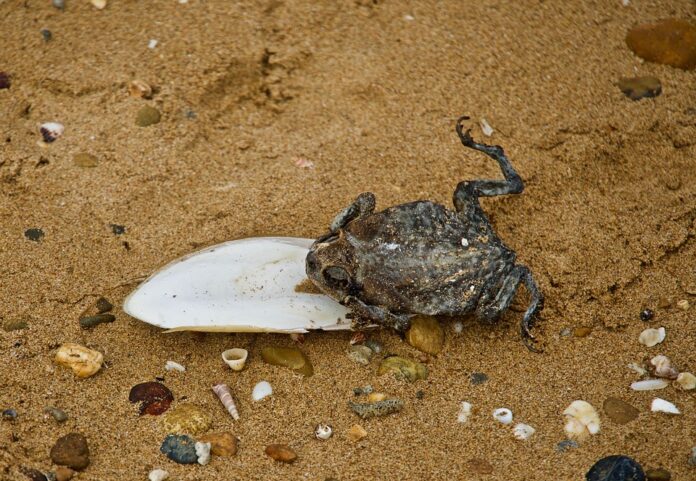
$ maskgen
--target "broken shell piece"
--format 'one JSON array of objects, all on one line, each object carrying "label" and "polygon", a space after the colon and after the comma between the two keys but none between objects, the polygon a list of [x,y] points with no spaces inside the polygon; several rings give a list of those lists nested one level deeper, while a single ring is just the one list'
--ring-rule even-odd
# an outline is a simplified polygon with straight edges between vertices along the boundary
[{"label": "broken shell piece", "polygon": [[104,9],[105,8],[107,4],[107,0],[90,0],[91,4],[96,8],[100,10]]},{"label": "broken shell piece", "polygon": [[226,384],[221,383],[213,386],[212,389],[218,397],[223,405],[227,410],[234,420],[239,420],[240,418],[239,414],[230,389]]},{"label": "broken shell piece", "polygon": [[457,417],[457,421],[460,423],[466,423],[472,412],[472,404],[468,402],[464,401],[461,404],[460,410]]},{"label": "broken shell piece", "polygon": [[152,88],[148,84],[141,80],[135,79],[130,82],[129,87],[129,92],[130,96],[143,98],[148,99],[152,97]]},{"label": "broken shell piece", "polygon": [[680,389],[687,390],[691,390],[696,388],[696,377],[692,373],[686,372],[681,372],[677,377],[675,382],[679,387]]},{"label": "broken shell piece", "polygon": [[689,309],[690,305],[688,300],[684,299],[678,301],[677,302],[676,304],[678,308],[685,311]]},{"label": "broken shell piece", "polygon": [[271,395],[272,395],[273,391],[271,385],[266,381],[262,381],[257,383],[253,389],[252,393],[252,397],[253,401],[259,401]]},{"label": "broken shell piece", "polygon": [[656,412],[662,412],[670,414],[681,414],[678,408],[672,403],[663,399],[659,398],[654,398],[651,404],[651,411]]},{"label": "broken shell piece", "polygon": [[332,436],[333,432],[331,425],[320,423],[315,428],[315,438],[322,440],[326,440]]},{"label": "broken shell piece", "polygon": [[248,355],[248,351],[244,349],[238,348],[234,348],[226,350],[222,353],[222,358],[225,363],[234,371],[240,371],[244,368]]},{"label": "broken shell piece", "polygon": [[581,440],[591,435],[597,434],[600,430],[600,420],[598,414],[592,405],[585,401],[581,400],[575,400],[562,413],[566,416],[566,421],[565,430],[569,438]]},{"label": "broken shell piece", "polygon": [[40,125],[40,132],[42,135],[44,142],[48,143],[52,143],[59,137],[63,134],[64,130],[64,126],[62,124],[55,122],[48,122]]},{"label": "broken shell piece", "polygon": [[493,134],[494,130],[490,125],[485,118],[481,118],[479,122],[482,132],[485,136],[490,136]]},{"label": "broken shell piece", "polygon": [[172,361],[166,361],[165,368],[165,370],[170,371],[175,370],[181,372],[185,372],[185,369],[186,370],[184,366],[176,362]]},{"label": "broken shell piece", "polygon": [[523,423],[519,423],[514,426],[513,433],[515,437],[520,440],[526,440],[534,434],[536,430],[532,426]]},{"label": "broken shell piece", "polygon": [[167,471],[160,469],[155,469],[150,472],[148,476],[149,481],[163,481],[169,477],[169,473]]},{"label": "broken shell piece", "polygon": [[198,464],[203,465],[207,465],[210,459],[211,443],[207,442],[196,442],[194,446]]},{"label": "broken shell piece", "polygon": [[647,374],[647,370],[635,363],[629,363],[627,367],[635,372],[639,375],[642,376]]},{"label": "broken shell piece", "polygon": [[498,408],[493,412],[493,416],[495,419],[503,424],[511,424],[513,420],[513,415],[511,410],[507,408]]},{"label": "broken shell piece", "polygon": [[354,424],[347,432],[347,436],[350,441],[356,442],[362,439],[368,435],[367,431],[363,427],[358,424]]},{"label": "broken shell piece", "polygon": [[103,361],[103,355],[99,352],[74,343],[66,343],[61,346],[56,353],[55,358],[55,362],[61,366],[70,367],[77,376],[81,378],[86,378],[92,376],[101,368]]},{"label": "broken shell piece", "polygon": [[663,379],[646,379],[648,380],[638,381],[631,384],[631,389],[637,391],[643,391],[656,390],[663,389],[669,385],[669,382]]},{"label": "broken shell piece", "polygon": [[660,343],[665,339],[666,335],[666,331],[664,327],[660,327],[659,329],[649,328],[642,331],[639,337],[639,342],[644,345],[648,347],[652,347]]},{"label": "broken shell piece", "polygon": [[663,355],[659,355],[652,358],[650,362],[654,369],[654,373],[657,377],[671,379],[676,379],[679,373],[673,366],[672,368],[671,362],[669,358]]}]

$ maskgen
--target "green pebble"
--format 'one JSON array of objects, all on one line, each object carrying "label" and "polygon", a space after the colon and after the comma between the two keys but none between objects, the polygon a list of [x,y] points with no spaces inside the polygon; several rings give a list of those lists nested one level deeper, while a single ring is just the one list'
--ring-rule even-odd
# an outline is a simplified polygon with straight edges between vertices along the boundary
[{"label": "green pebble", "polygon": [[78,153],[73,156],[73,161],[76,166],[86,168],[90,168],[98,166],[98,161],[97,157],[91,154],[82,152],[83,153]]},{"label": "green pebble", "polygon": [[282,366],[290,368],[308,377],[313,375],[313,368],[311,362],[303,352],[298,349],[294,348],[269,347],[262,349],[261,353],[263,360],[269,364]]},{"label": "green pebble", "polygon": [[138,112],[136,118],[136,125],[142,127],[146,127],[160,122],[161,116],[160,112],[156,108],[149,106],[143,106]]},{"label": "green pebble", "polygon": [[116,318],[111,314],[100,314],[93,316],[88,316],[84,317],[79,320],[80,326],[83,328],[90,328],[102,323],[107,323],[114,322]]},{"label": "green pebble", "polygon": [[15,320],[13,321],[9,321],[3,324],[3,329],[7,332],[26,329],[28,328],[28,324],[26,321],[20,320]]}]

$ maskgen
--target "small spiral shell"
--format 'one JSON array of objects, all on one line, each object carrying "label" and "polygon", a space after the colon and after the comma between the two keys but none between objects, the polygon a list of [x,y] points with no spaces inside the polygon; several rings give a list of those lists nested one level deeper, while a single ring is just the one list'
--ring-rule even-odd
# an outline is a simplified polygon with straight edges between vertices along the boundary
[{"label": "small spiral shell", "polygon": [[213,386],[212,389],[218,397],[223,405],[227,410],[234,420],[239,420],[240,418],[239,414],[230,389],[226,384],[222,383]]}]

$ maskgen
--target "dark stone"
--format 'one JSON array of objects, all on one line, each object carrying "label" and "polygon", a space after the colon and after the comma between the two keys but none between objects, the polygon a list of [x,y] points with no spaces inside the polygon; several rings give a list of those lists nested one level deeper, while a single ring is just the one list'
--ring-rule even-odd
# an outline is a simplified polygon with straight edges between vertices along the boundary
[{"label": "dark stone", "polygon": [[17,410],[9,408],[11,409],[6,409],[2,411],[2,418],[3,420],[14,421],[18,416]]},{"label": "dark stone", "polygon": [[671,481],[671,473],[663,468],[657,468],[655,469],[650,469],[646,471],[646,477],[648,481]]},{"label": "dark stone", "polygon": [[139,411],[140,415],[146,414],[155,415],[160,415],[169,409],[171,403],[174,399],[173,395],[167,387],[158,382],[147,382],[134,385],[129,394],[129,401],[132,403],[140,402]]},{"label": "dark stone", "polygon": [[110,224],[111,229],[114,235],[121,235],[125,233],[126,231],[126,227],[122,225],[114,224]]},{"label": "dark stone", "polygon": [[420,390],[416,392],[416,398],[420,400],[424,399],[425,395],[424,391]]},{"label": "dark stone", "polygon": [[579,447],[579,445],[576,441],[567,439],[560,442],[556,445],[556,451],[559,452],[563,452],[570,449],[574,449]]},{"label": "dark stone", "polygon": [[640,412],[633,406],[618,398],[610,397],[603,402],[603,408],[608,417],[617,424],[625,424],[637,418]]},{"label": "dark stone", "polygon": [[196,464],[198,457],[195,450],[195,440],[186,435],[176,435],[170,434],[165,438],[159,450],[170,459],[180,464]]},{"label": "dark stone", "polygon": [[78,433],[71,433],[58,439],[56,443],[51,450],[50,454],[52,461],[56,464],[66,466],[76,470],[81,470],[87,467],[90,463],[89,454],[89,450],[86,438],[82,435]]},{"label": "dark stone", "polygon": [[635,461],[627,456],[619,455],[612,455],[601,459],[594,464],[586,474],[586,481],[645,481],[645,475],[640,465]]},{"label": "dark stone", "polygon": [[99,314],[102,314],[109,311],[113,308],[113,306],[106,298],[102,297],[101,297],[96,301],[95,306]]},{"label": "dark stone", "polygon": [[88,316],[80,318],[79,323],[82,328],[90,328],[102,323],[107,323],[114,322],[116,318],[111,314],[104,313],[93,316]]},{"label": "dark stone", "polygon": [[24,234],[27,239],[32,241],[39,242],[44,236],[44,232],[39,228],[30,228],[25,231]]},{"label": "dark stone", "polygon": [[13,331],[26,329],[28,328],[28,324],[26,321],[22,320],[12,320],[14,321],[9,321],[3,324],[3,329],[7,332],[11,332]]},{"label": "dark stone", "polygon": [[650,309],[644,309],[640,314],[640,319],[645,322],[652,320],[654,316],[654,312]]},{"label": "dark stone", "polygon": [[48,481],[46,476],[40,471],[36,469],[28,467],[22,466],[20,470],[29,480],[34,481]]},{"label": "dark stone", "polygon": [[470,375],[470,382],[475,385],[479,385],[484,383],[488,381],[488,376],[484,373],[479,372],[475,372]]},{"label": "dark stone", "polygon": [[52,33],[50,30],[46,29],[41,29],[40,33],[41,33],[43,40],[46,42],[50,41],[52,38]]},{"label": "dark stone", "polygon": [[0,89],[7,89],[10,87],[11,83],[10,78],[8,74],[4,72],[0,72]]}]

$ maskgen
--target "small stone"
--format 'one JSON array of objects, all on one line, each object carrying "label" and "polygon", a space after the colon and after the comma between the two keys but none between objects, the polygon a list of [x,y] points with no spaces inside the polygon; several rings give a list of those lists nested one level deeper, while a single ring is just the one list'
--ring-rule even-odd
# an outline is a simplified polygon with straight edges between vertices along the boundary
[{"label": "small stone", "polygon": [[270,457],[276,461],[286,463],[292,463],[297,459],[297,455],[289,446],[281,444],[270,444],[265,449],[265,453]]},{"label": "small stone", "polygon": [[570,328],[566,327],[561,330],[559,334],[560,334],[561,337],[570,337],[573,333],[573,332]]},{"label": "small stone", "polygon": [[47,477],[40,471],[36,469],[28,467],[22,466],[19,470],[31,481],[48,481]]},{"label": "small stone", "polygon": [[601,459],[594,464],[586,474],[586,481],[645,481],[645,475],[640,465],[632,459],[626,456],[618,455],[612,455]]},{"label": "small stone", "polygon": [[160,112],[155,108],[151,106],[143,106],[138,112],[136,118],[136,125],[141,127],[145,127],[159,123],[161,118]]},{"label": "small stone", "polygon": [[481,474],[485,475],[493,473],[493,466],[487,461],[483,459],[478,458],[474,458],[467,461],[467,471],[476,474]]},{"label": "small stone", "polygon": [[368,365],[373,354],[373,350],[364,345],[351,345],[348,350],[348,357],[355,362],[364,365]]},{"label": "small stone", "polygon": [[61,366],[68,367],[72,370],[77,377],[86,378],[96,374],[101,368],[103,361],[103,354],[99,352],[77,344],[71,343],[65,343],[58,348],[54,359],[57,364]]},{"label": "small stone", "polygon": [[669,65],[686,70],[690,70],[696,67],[696,26],[684,20],[671,18],[652,23],[640,24],[630,29],[626,37],[626,42],[628,46],[635,54],[644,59],[656,63]]},{"label": "small stone", "polygon": [[135,97],[149,99],[152,97],[152,88],[145,82],[141,80],[136,79],[131,81],[128,88],[130,96]]},{"label": "small stone", "polygon": [[160,448],[161,452],[170,459],[180,464],[196,464],[198,461],[198,456],[195,447],[195,441],[190,437],[186,435],[179,435],[169,434],[164,440]]},{"label": "small stone", "polygon": [[370,385],[365,385],[367,386],[353,388],[353,392],[356,396],[363,395],[368,395],[373,392],[374,388]]},{"label": "small stone", "polygon": [[373,403],[355,403],[349,400],[349,405],[352,410],[363,419],[368,419],[374,417],[379,417],[384,416],[401,411],[404,405],[403,401],[396,399],[388,399]]},{"label": "small stone", "polygon": [[356,442],[361,440],[367,436],[367,431],[363,427],[358,424],[355,424],[348,429],[347,434],[347,438],[352,442]]},{"label": "small stone", "polygon": [[586,337],[592,332],[592,328],[590,327],[577,327],[573,329],[573,336],[578,338],[582,338]]},{"label": "small stone", "polygon": [[194,435],[202,434],[209,430],[212,424],[212,419],[205,409],[197,405],[190,403],[181,403],[162,417],[162,424],[167,433],[191,434]]},{"label": "small stone", "polygon": [[373,403],[382,401],[386,399],[387,399],[387,394],[383,393],[375,392],[371,392],[373,393],[368,394],[367,399],[368,403]]},{"label": "small stone", "polygon": [[677,301],[676,305],[677,305],[678,308],[684,311],[686,311],[689,309],[690,305],[688,300],[684,299]]},{"label": "small stone", "polygon": [[91,328],[99,324],[104,323],[110,323],[115,321],[115,316],[107,313],[103,313],[92,316],[87,316],[80,318],[79,323],[82,328],[85,329]]},{"label": "small stone", "polygon": [[10,409],[5,409],[3,410],[1,415],[3,420],[8,421],[13,421],[18,417],[18,413],[15,409],[9,408]]},{"label": "small stone", "polygon": [[45,42],[49,42],[52,38],[52,33],[50,30],[46,29],[41,29],[40,32],[42,37]]},{"label": "small stone", "polygon": [[58,139],[65,131],[64,125],[58,122],[45,122],[40,127],[40,132],[42,136],[43,140],[46,144],[51,143]]},{"label": "small stone", "polygon": [[75,472],[71,469],[66,467],[61,466],[55,469],[55,475],[56,481],[69,481],[74,476]]},{"label": "small stone", "polygon": [[639,414],[638,409],[618,398],[610,397],[603,402],[603,408],[608,417],[617,424],[625,424],[637,418]]},{"label": "small stone", "polygon": [[[621,78],[618,83],[619,89],[629,98],[635,101],[644,98],[651,98],[659,96],[662,91],[661,81],[658,78],[650,76],[640,76],[642,77],[625,78]],[[651,312],[648,308],[644,312],[648,311]]]},{"label": "small stone", "polygon": [[463,424],[467,422],[472,413],[472,404],[466,401],[462,401],[460,406],[460,410],[457,417],[457,422]]},{"label": "small stone", "polygon": [[696,447],[693,447],[687,461],[690,466],[695,467],[696,467]]},{"label": "small stone", "polygon": [[148,48],[151,49],[155,49],[158,44],[158,40],[156,39],[150,39],[148,43]]},{"label": "small stone", "polygon": [[668,297],[664,297],[664,296],[659,298],[657,304],[660,309],[666,309],[670,307],[671,305],[671,299]]},{"label": "small stone", "polygon": [[660,343],[665,339],[666,335],[666,331],[664,327],[660,327],[659,329],[652,329],[654,328],[644,329],[639,336],[639,342],[644,345],[648,347],[652,347]]},{"label": "small stone", "polygon": [[261,350],[261,354],[264,361],[270,364],[286,367],[294,370],[307,377],[313,376],[313,368],[311,363],[305,354],[300,350],[295,348],[268,347]]},{"label": "small stone", "polygon": [[81,470],[87,467],[90,463],[89,454],[89,450],[86,439],[82,434],[76,433],[71,433],[58,439],[50,452],[50,457],[55,464],[62,465],[77,470]]},{"label": "small stone", "polygon": [[0,72],[0,89],[6,89],[10,88],[11,84],[10,78],[8,74],[4,72]]},{"label": "small stone", "polygon": [[266,381],[261,381],[255,385],[252,392],[252,400],[256,402],[261,400],[268,396],[272,395],[273,391],[272,386]]},{"label": "small stone", "polygon": [[416,398],[420,400],[424,399],[425,395],[425,394],[423,390],[420,390],[416,392]]},{"label": "small stone", "polygon": [[52,406],[47,407],[43,410],[52,417],[56,422],[61,423],[65,422],[68,418],[68,415],[62,410]]},{"label": "small stone", "polygon": [[569,449],[574,449],[579,447],[578,441],[566,439],[556,444],[556,451],[559,452],[563,452]]},{"label": "small stone", "polygon": [[675,382],[678,387],[683,390],[691,390],[696,388],[696,376],[689,372],[683,372],[679,374]]},{"label": "small stone", "polygon": [[536,431],[536,429],[529,425],[524,423],[518,423],[513,430],[513,434],[516,439],[524,441],[533,435]]},{"label": "small stone", "polygon": [[107,0],[90,0],[90,3],[96,8],[100,10],[104,9],[107,5]]},{"label": "small stone", "polygon": [[655,468],[653,469],[648,469],[645,474],[647,481],[671,481],[671,473],[663,468]]},{"label": "small stone", "polygon": [[479,372],[475,372],[470,375],[470,382],[474,385],[479,385],[483,384],[488,381],[488,376],[484,373]]},{"label": "small stone", "polygon": [[52,6],[58,9],[63,10],[65,5],[64,0],[52,0]]},{"label": "small stone", "polygon": [[169,478],[169,474],[166,470],[158,469],[154,469],[149,473],[148,478],[149,481],[163,481]]},{"label": "small stone", "polygon": [[28,323],[23,320],[12,320],[7,322],[3,324],[3,331],[9,332],[26,329],[28,328]]},{"label": "small stone", "polygon": [[377,374],[381,376],[387,373],[393,373],[397,379],[409,382],[413,382],[420,379],[426,379],[428,374],[427,368],[421,363],[397,356],[392,356],[384,359],[380,365]]},{"label": "small stone", "polygon": [[32,228],[25,230],[24,234],[27,239],[33,241],[38,242],[44,237],[44,233],[42,229],[38,228]]},{"label": "small stone", "polygon": [[238,447],[237,439],[230,432],[224,432],[222,433],[212,433],[199,437],[199,441],[209,443],[211,444],[211,453],[216,456],[230,457],[236,455]]},{"label": "small stone", "polygon": [[90,168],[98,166],[98,161],[97,157],[91,154],[84,152],[74,154],[73,158],[73,162],[76,166],[84,168]]},{"label": "small stone", "polygon": [[129,395],[129,401],[132,403],[139,403],[139,414],[160,415],[168,410],[174,398],[172,392],[165,386],[158,382],[146,382],[135,385],[131,389]]},{"label": "small stone", "polygon": [[640,319],[645,322],[652,320],[654,316],[654,312],[650,309],[645,309],[640,312]]},{"label": "small stone", "polygon": [[96,308],[98,313],[101,314],[112,310],[113,306],[106,298],[102,297],[101,297],[96,301],[95,306]]},{"label": "small stone", "polygon": [[196,442],[194,446],[195,451],[197,456],[197,460],[198,464],[203,465],[208,464],[210,460],[211,448],[211,443],[203,442]]},{"label": "small stone", "polygon": [[113,234],[116,235],[120,235],[125,234],[126,230],[125,226],[116,224],[110,224],[111,229]]},{"label": "small stone", "polygon": [[410,327],[406,334],[406,338],[407,342],[417,349],[426,353],[433,355],[438,354],[442,349],[444,345],[444,333],[437,319],[430,316],[418,315],[412,319]]}]

